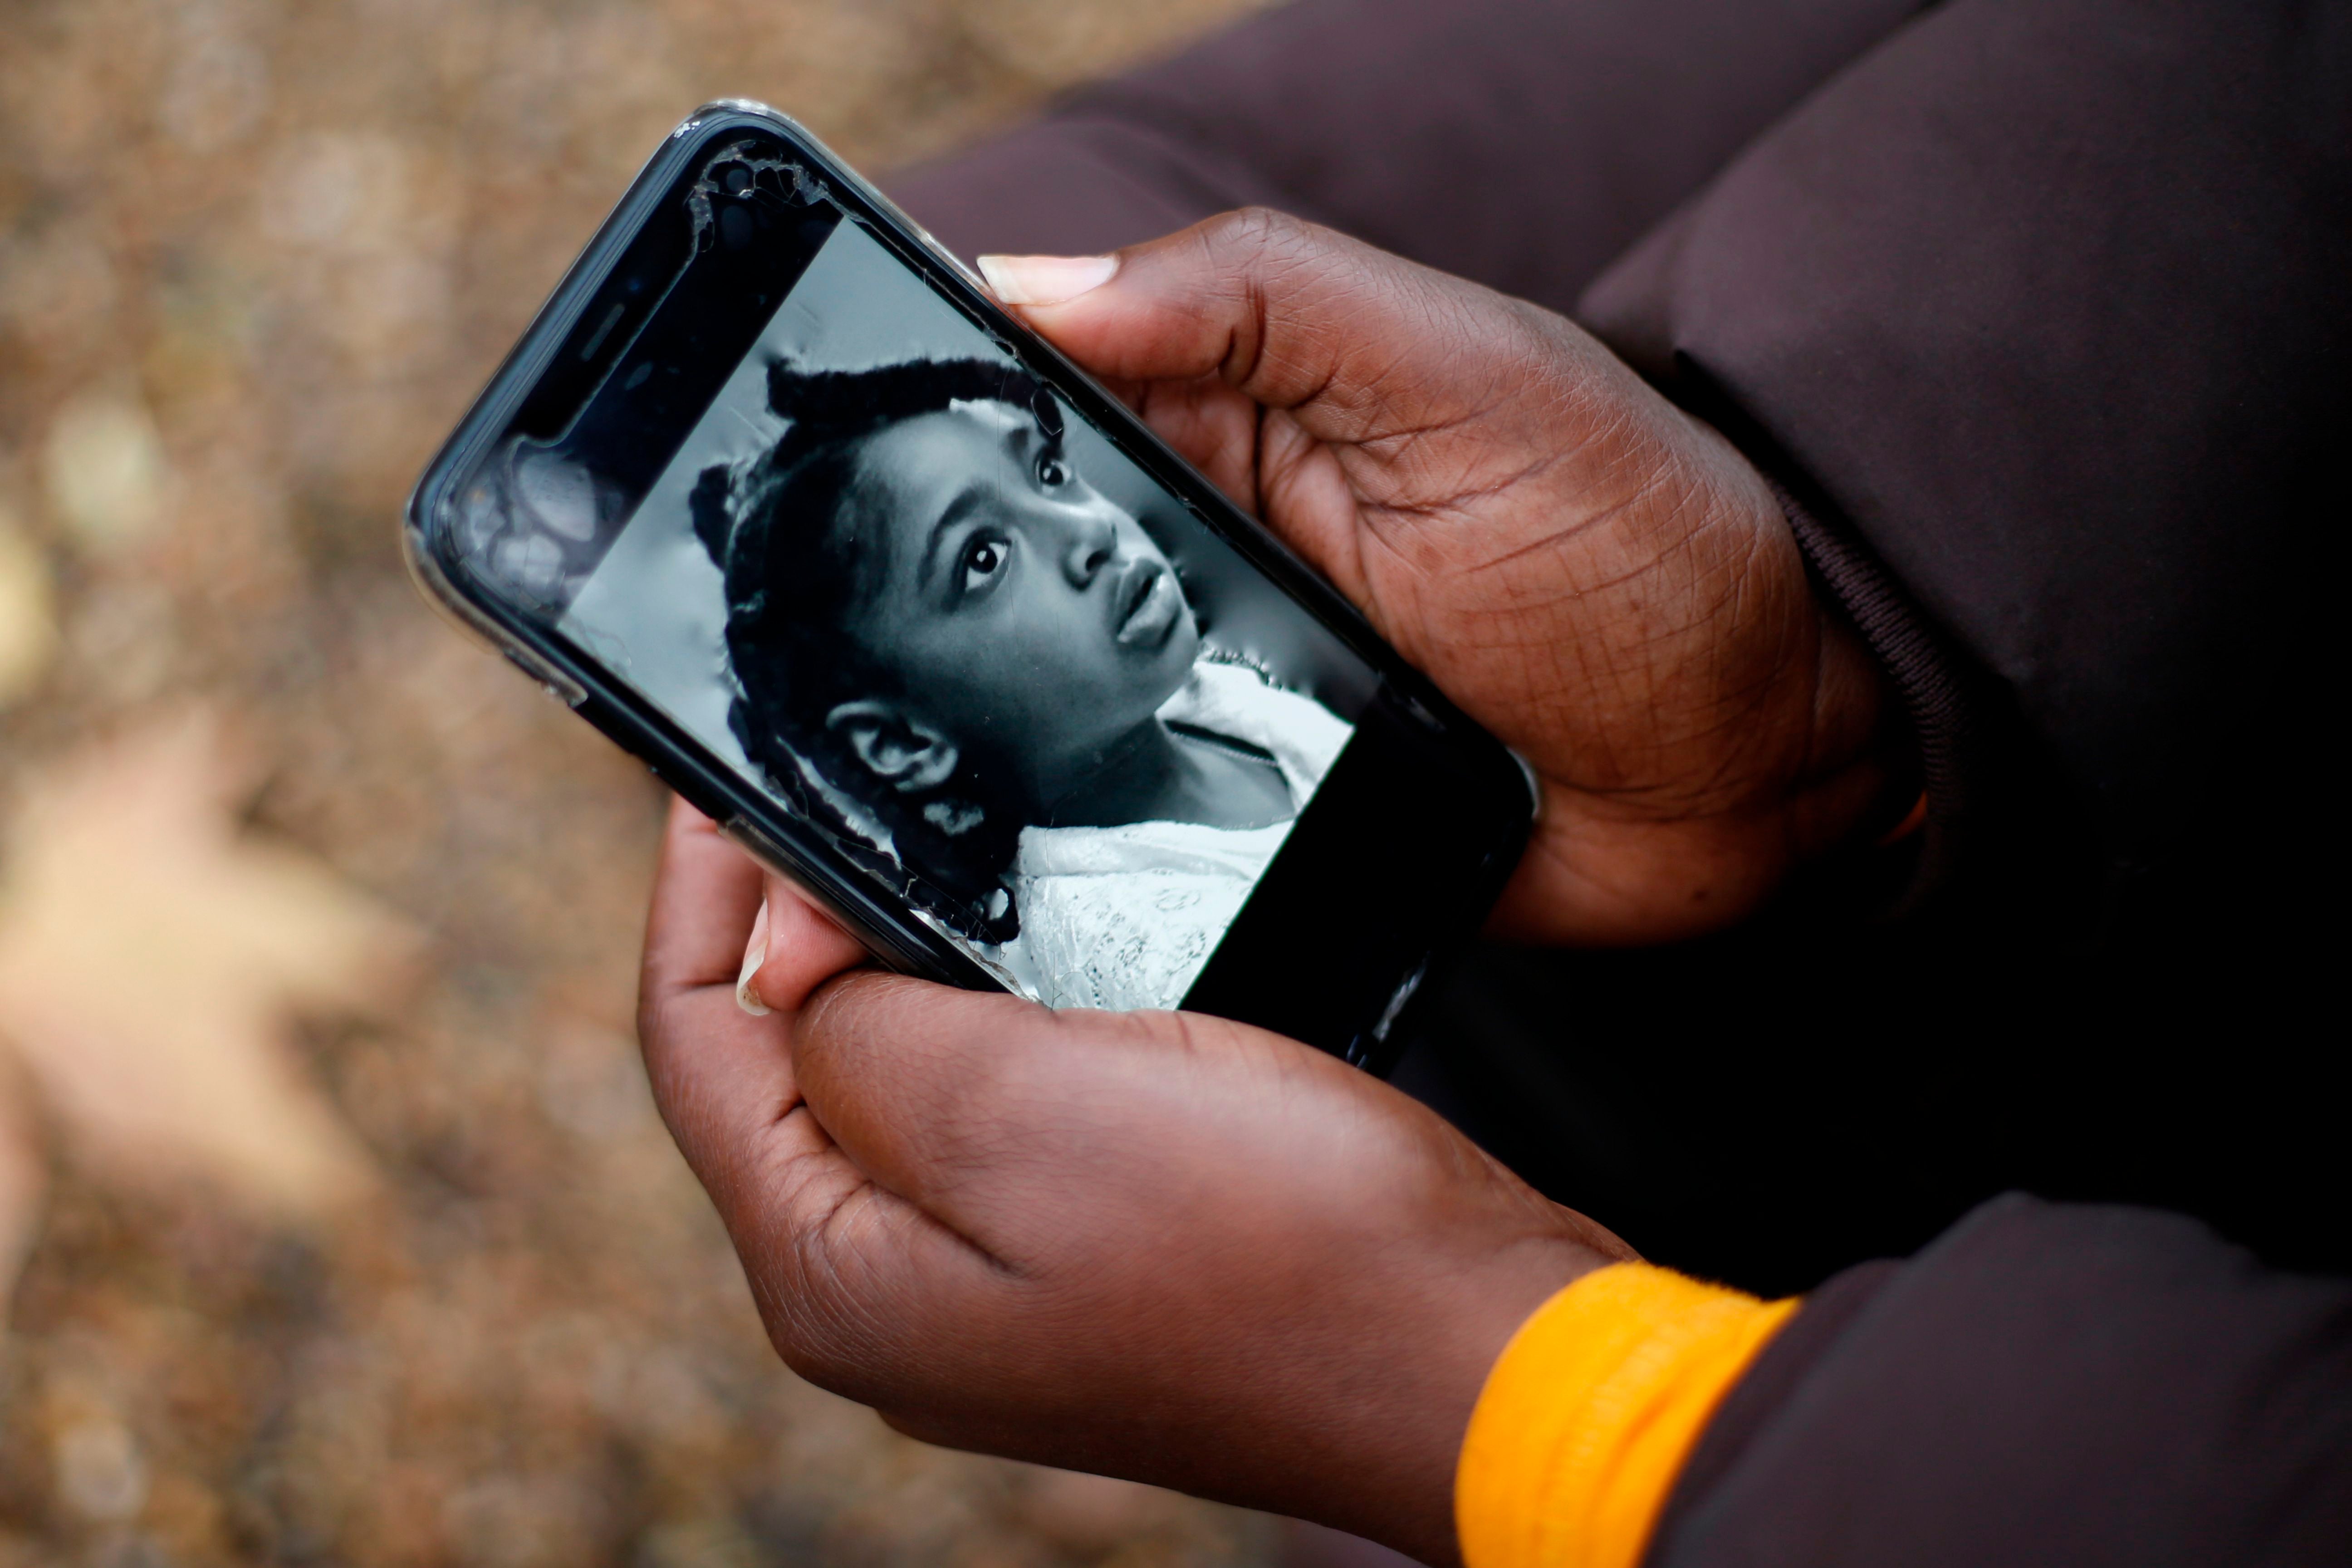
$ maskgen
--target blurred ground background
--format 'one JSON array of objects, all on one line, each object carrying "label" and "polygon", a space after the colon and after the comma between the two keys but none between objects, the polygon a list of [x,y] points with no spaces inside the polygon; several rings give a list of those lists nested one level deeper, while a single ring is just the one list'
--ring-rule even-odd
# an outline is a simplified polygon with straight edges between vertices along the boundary
[{"label": "blurred ground background", "polygon": [[0,0],[0,1568],[29,1564],[861,1564],[1248,1563],[1270,1555],[1268,1522],[1149,1491],[926,1449],[789,1376],[768,1352],[725,1241],[652,1113],[630,1039],[634,955],[661,803],[649,777],[426,611],[396,562],[394,520],[415,473],[651,147],[696,102],[740,93],[785,106],[860,165],[881,172],[1016,118],[1056,89],[1172,47],[1257,0],[840,0],[572,4],[558,0]]}]

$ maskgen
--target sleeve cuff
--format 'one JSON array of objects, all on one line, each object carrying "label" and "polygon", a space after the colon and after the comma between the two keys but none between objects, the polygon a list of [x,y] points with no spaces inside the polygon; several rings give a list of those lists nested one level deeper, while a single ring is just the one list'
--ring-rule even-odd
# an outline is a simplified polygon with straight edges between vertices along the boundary
[{"label": "sleeve cuff", "polygon": [[1520,1327],[1490,1373],[1472,1416],[1458,1463],[1455,1493],[1457,1528],[1465,1568],[1635,1568],[1682,1465],[1725,1394],[1800,1303],[1794,1300],[1770,1303],[1642,1263],[1604,1267],[1564,1288]]}]

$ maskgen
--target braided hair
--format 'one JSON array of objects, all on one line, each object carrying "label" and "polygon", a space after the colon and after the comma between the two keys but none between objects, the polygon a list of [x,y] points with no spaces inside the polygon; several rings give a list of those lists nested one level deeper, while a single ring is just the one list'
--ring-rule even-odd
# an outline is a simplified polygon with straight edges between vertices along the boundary
[{"label": "braided hair", "polygon": [[1018,934],[1018,915],[1005,886],[1022,829],[1017,813],[999,806],[966,756],[940,787],[919,800],[881,786],[825,721],[839,703],[866,697],[905,697],[904,682],[887,662],[845,634],[870,584],[854,489],[859,445],[887,426],[964,402],[999,401],[1031,413],[1050,436],[1061,433],[1061,413],[1049,393],[1019,366],[992,360],[917,360],[860,370],[803,371],[780,359],[768,367],[768,404],[789,426],[773,446],[745,462],[704,469],[689,502],[695,532],[724,576],[727,645],[740,685],[730,724],[748,753],[798,811],[830,835],[845,853],[964,937],[1000,943]]}]

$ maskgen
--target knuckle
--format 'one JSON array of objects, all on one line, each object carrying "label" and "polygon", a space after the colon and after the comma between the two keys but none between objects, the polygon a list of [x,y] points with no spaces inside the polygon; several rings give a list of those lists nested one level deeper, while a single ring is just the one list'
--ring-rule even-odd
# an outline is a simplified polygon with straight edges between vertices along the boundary
[{"label": "knuckle", "polygon": [[1234,209],[1209,220],[1207,233],[1213,251],[1276,253],[1294,251],[1312,245],[1318,237],[1316,226],[1277,208],[1255,205]]}]

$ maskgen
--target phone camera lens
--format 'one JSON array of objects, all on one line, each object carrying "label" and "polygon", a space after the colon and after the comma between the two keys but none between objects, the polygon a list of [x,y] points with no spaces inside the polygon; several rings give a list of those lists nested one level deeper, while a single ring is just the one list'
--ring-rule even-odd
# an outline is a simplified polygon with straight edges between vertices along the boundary
[{"label": "phone camera lens", "polygon": [[754,175],[747,166],[740,163],[726,165],[719,173],[721,187],[730,195],[741,195],[751,189],[754,182]]}]

